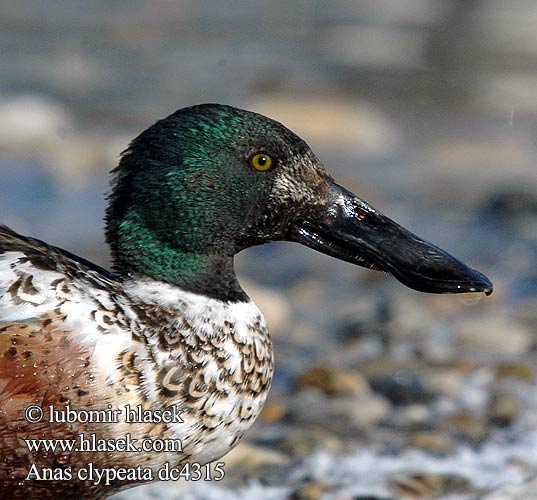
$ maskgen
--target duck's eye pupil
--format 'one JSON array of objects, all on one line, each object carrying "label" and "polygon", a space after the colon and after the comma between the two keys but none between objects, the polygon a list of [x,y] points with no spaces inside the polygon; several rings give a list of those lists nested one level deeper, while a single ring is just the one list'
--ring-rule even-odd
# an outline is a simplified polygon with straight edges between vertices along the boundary
[{"label": "duck's eye pupil", "polygon": [[250,163],[255,170],[263,172],[270,170],[274,166],[272,158],[268,155],[264,153],[258,153],[251,157]]}]

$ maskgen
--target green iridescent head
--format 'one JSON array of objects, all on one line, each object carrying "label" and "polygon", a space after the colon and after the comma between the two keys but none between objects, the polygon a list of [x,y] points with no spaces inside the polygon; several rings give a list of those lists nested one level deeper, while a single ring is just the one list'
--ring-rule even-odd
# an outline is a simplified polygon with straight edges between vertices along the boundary
[{"label": "green iridescent head", "polygon": [[[233,267],[233,256],[244,248],[276,240],[297,241],[346,261],[390,272],[407,285],[426,291],[455,292],[487,286],[479,283],[480,276],[467,274],[476,273],[437,248],[415,237],[334,182],[305,142],[281,124],[258,114],[218,104],[206,104],[182,109],[149,127],[131,143],[114,172],[106,217],[108,242],[111,246],[115,271],[124,279],[143,275],[175,284],[189,291],[229,301],[246,300],[246,296],[237,282]],[[404,269],[422,257],[431,262],[430,276],[424,276],[422,261],[419,274]],[[390,249],[390,244],[399,244],[408,249],[402,261],[396,248]],[[445,265],[435,271],[439,261],[437,253]],[[453,287],[453,280],[457,281],[459,288]]]},{"label": "green iridescent head", "polygon": [[286,238],[292,220],[315,205],[326,203],[328,174],[303,140],[279,123],[258,114],[218,104],[207,104],[182,109],[147,129],[131,143],[114,172],[114,178],[107,215],[107,239],[112,249],[116,271],[120,274],[141,273],[198,291],[215,284],[215,275],[224,274],[231,291],[235,287],[232,259],[235,254],[246,247]]}]

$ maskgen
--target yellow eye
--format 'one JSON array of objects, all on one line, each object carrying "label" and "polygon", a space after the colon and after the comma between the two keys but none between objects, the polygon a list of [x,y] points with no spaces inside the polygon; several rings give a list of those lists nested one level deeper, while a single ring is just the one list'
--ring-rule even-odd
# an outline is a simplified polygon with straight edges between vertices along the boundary
[{"label": "yellow eye", "polygon": [[250,163],[254,169],[261,172],[265,172],[269,170],[273,167],[273,162],[272,158],[268,155],[264,153],[258,153],[251,157]]}]

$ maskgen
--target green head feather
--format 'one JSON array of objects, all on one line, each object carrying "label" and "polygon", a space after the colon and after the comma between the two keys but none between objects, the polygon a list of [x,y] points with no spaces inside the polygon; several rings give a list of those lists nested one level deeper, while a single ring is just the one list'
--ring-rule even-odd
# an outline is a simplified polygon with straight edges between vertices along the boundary
[{"label": "green head feather", "polygon": [[[303,212],[323,203],[328,176],[305,142],[279,123],[257,114],[218,104],[208,104],[182,109],[153,125],[134,140],[123,155],[119,165],[113,172],[112,188],[109,197],[110,204],[106,214],[107,238],[112,250],[115,270],[121,277],[140,274],[179,285],[188,290],[230,300],[237,300],[246,298],[236,280],[233,268],[233,256],[244,248],[270,241],[284,239],[291,223]],[[261,173],[251,166],[251,157],[261,151],[273,159],[273,169]]]}]

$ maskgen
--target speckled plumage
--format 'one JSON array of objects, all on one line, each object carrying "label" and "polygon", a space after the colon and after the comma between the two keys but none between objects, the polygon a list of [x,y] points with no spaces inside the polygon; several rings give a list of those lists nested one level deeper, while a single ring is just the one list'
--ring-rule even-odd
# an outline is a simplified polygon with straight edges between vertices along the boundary
[{"label": "speckled plumage", "polygon": [[[30,458],[41,467],[57,467],[67,463],[74,466],[93,462],[101,467],[134,467],[139,464],[158,468],[167,460],[172,467],[189,460],[206,463],[222,456],[236,444],[257,416],[269,389],[272,373],[272,349],[265,321],[256,306],[250,302],[228,304],[180,290],[165,283],[149,280],[122,285],[108,276],[89,269],[60,252],[35,240],[25,239],[4,228],[0,233],[5,251],[0,258],[0,308],[3,318],[0,334],[4,340],[0,364],[0,487],[5,491],[11,483],[5,476],[21,481],[28,474],[30,453],[8,430],[16,430],[18,435],[38,436],[43,432],[47,438],[74,438],[78,432],[94,432],[101,438],[110,439],[130,433],[133,438],[179,438],[183,446],[183,453],[154,453],[141,457],[139,453],[111,453],[104,456],[75,453],[51,453]],[[162,410],[177,404],[184,410],[182,424],[79,424],[70,429],[30,424],[23,418],[23,411],[30,403],[90,409],[121,408],[126,405]],[[63,487],[71,494],[97,496],[99,492],[91,485],[72,480],[53,485],[48,482],[34,483],[41,498],[57,498]],[[18,489],[14,488],[10,497],[17,498]],[[28,495],[21,490],[21,498]]]},{"label": "speckled plumage", "polygon": [[[221,457],[235,445],[259,413],[269,388],[272,374],[272,349],[265,322],[257,307],[251,302],[227,304],[214,299],[207,299],[158,281],[144,279],[122,285],[109,276],[72,259],[61,251],[3,228],[0,232],[0,246],[4,252],[0,258],[0,308],[3,320],[0,330],[3,351],[0,366],[0,488],[14,498],[28,498],[28,494],[16,485],[27,476],[30,460],[42,467],[95,463],[102,467],[134,467],[140,464],[157,469],[166,461],[175,466],[188,460],[206,463]],[[178,404],[184,411],[182,424],[79,424],[73,427],[30,424],[23,417],[24,408],[33,403],[45,407],[49,405],[89,409],[106,409],[108,402],[115,408],[142,406],[154,410]],[[153,453],[142,456],[138,453],[81,454],[51,453],[31,457],[27,448],[10,431],[16,430],[17,435],[75,438],[79,432],[95,432],[99,438],[111,439],[130,433],[133,438],[179,438],[183,446],[183,453]],[[33,483],[41,498],[56,498],[61,494],[84,494],[98,499],[99,490],[112,491],[77,481]]]},{"label": "speckled plumage", "polygon": [[[440,293],[493,290],[487,278],[431,244],[421,240],[334,182],[304,141],[277,122],[256,114],[215,103],[182,109],[153,125],[132,142],[115,169],[106,217],[106,235],[112,251],[115,274],[60,249],[0,226],[0,489],[4,499],[100,499],[133,484],[117,481],[107,487],[101,482],[70,480],[25,480],[32,463],[57,471],[93,464],[97,469],[145,466],[156,472],[163,464],[208,463],[219,458],[235,446],[259,414],[269,389],[273,371],[272,347],[265,320],[238,283],[233,266],[234,254],[247,247],[276,240],[292,240],[351,263],[390,272],[406,285],[422,291]],[[182,421],[126,423],[123,411],[117,423],[72,423],[28,422],[23,413],[28,405],[91,411],[130,407],[156,411],[179,408]],[[81,433],[109,440],[124,438],[181,440],[181,450],[155,452],[89,451],[29,451],[25,439],[75,439]],[[264,172],[254,168],[251,155],[269,155],[273,168]]]}]

